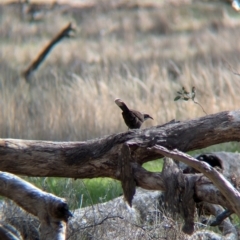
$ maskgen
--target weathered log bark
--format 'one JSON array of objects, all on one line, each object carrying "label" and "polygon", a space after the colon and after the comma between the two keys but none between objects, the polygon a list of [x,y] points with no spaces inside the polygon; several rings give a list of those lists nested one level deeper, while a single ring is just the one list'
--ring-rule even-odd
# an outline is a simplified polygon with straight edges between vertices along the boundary
[{"label": "weathered log bark", "polygon": [[203,148],[215,144],[232,141],[240,141],[240,110],[236,111],[224,112],[210,115],[196,119],[183,122],[172,123],[141,130],[130,131],[111,135],[106,137],[84,142],[58,142],[36,141],[9,139],[0,139],[0,170],[22,175],[33,176],[50,176],[80,178],[109,177],[119,179],[118,164],[118,157],[121,151],[122,144],[127,143],[130,148],[133,162],[139,164],[163,157],[160,154],[147,150],[147,147],[158,145],[171,149],[177,149],[183,152]]},{"label": "weathered log bark", "polygon": [[183,232],[190,235],[194,232],[194,216],[195,212],[196,204],[193,197],[194,193],[194,188],[197,178],[196,176],[192,177],[185,177],[181,169],[177,165],[171,158],[164,158],[163,175],[164,180],[166,189],[164,196],[165,196],[166,207],[168,212],[176,219],[177,214],[181,214],[184,220],[184,225],[182,228]]},{"label": "weathered log bark", "polygon": [[[0,139],[0,170],[22,175],[35,176],[51,176],[81,178],[108,177],[124,181],[119,165],[119,160],[121,157],[123,144],[127,144],[129,146],[131,153],[130,163],[132,168],[133,177],[137,185],[146,189],[165,190],[163,178],[161,173],[151,173],[145,170],[140,166],[143,163],[163,156],[157,151],[151,151],[150,147],[161,145],[170,149],[178,148],[182,152],[197,149],[223,142],[236,141],[240,141],[240,110],[237,111],[223,112],[196,119],[183,122],[171,122],[162,126],[158,126],[142,130],[137,130],[116,134],[95,140],[83,142],[57,142],[33,141],[10,139]],[[233,211],[239,212],[238,208],[232,206],[229,202],[209,180],[201,177],[196,183],[196,194],[199,199],[210,203],[219,204]],[[134,189],[130,188],[130,197]],[[131,173],[131,168],[127,170]]]},{"label": "weathered log bark", "polygon": [[170,157],[176,160],[181,161],[190,166],[196,169],[201,172],[211,180],[214,184],[220,191],[223,196],[228,200],[230,205],[230,209],[235,212],[239,217],[240,215],[240,194],[228,180],[220,173],[215,169],[208,164],[204,162],[199,161],[192,157],[177,150],[170,151],[163,147],[159,146],[155,147],[152,147],[151,150],[160,154],[164,154],[165,156]]},{"label": "weathered log bark", "polygon": [[28,212],[32,214],[37,217],[41,223],[40,232],[41,239],[52,240],[54,239],[59,240],[65,239],[66,229],[66,223],[71,214],[68,209],[68,207],[64,200],[51,194],[45,192],[37,188],[31,184],[11,174],[7,173],[0,172],[0,195],[8,198],[12,200],[21,207]]},{"label": "weathered log bark", "polygon": [[125,199],[131,207],[132,203],[132,200],[135,193],[136,187],[136,183],[134,179],[133,169],[131,165],[131,153],[129,148],[125,143],[122,148],[122,151],[120,156],[119,157],[119,162],[120,174],[120,178],[122,185],[124,195]]},{"label": "weathered log bark", "polygon": [[0,239],[3,240],[21,240],[23,239],[19,232],[12,226],[8,224],[0,224]]}]

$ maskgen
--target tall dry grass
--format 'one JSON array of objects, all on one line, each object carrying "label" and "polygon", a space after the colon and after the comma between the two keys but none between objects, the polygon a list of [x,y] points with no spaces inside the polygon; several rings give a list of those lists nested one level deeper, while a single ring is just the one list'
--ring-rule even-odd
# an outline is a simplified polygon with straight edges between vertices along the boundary
[{"label": "tall dry grass", "polygon": [[[92,9],[84,10],[56,8],[53,12],[48,12],[42,22],[32,23],[20,18],[19,9],[12,6],[1,6],[0,29],[0,107],[1,111],[0,126],[0,137],[53,140],[85,140],[127,130],[121,116],[121,112],[115,104],[114,99],[118,97],[124,100],[131,107],[153,115],[154,121],[147,121],[143,127],[162,124],[173,119],[181,120],[198,117],[205,114],[200,107],[191,102],[173,102],[177,90],[184,86],[188,89],[195,85],[197,92],[197,100],[209,114],[225,110],[237,109],[240,101],[239,89],[240,85],[240,77],[233,74],[228,67],[228,62],[236,71],[240,72],[240,47],[238,39],[240,39],[240,21],[228,6],[196,4],[180,6],[176,8],[166,5],[156,8],[121,9],[107,8],[105,0]],[[56,46],[46,60],[34,74],[29,85],[18,74],[23,70],[42,48],[68,21],[72,21],[78,30],[74,39],[65,40]]]}]

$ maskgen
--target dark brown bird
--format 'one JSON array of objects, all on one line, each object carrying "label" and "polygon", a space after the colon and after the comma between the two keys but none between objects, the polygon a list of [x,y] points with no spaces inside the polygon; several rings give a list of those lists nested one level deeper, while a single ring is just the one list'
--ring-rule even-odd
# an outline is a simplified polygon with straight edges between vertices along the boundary
[{"label": "dark brown bird", "polygon": [[153,119],[150,115],[143,113],[140,112],[135,110],[129,109],[125,103],[120,99],[115,99],[115,102],[119,107],[122,111],[122,115],[125,122],[129,129],[136,129],[140,128],[143,122],[148,118]]}]

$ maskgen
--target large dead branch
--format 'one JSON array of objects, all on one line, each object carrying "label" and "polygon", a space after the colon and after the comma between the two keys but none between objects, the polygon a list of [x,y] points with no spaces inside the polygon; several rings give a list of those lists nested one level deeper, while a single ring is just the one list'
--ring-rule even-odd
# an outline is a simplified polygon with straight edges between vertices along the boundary
[{"label": "large dead branch", "polygon": [[[179,190],[174,193],[182,198],[182,202],[179,206],[183,211],[182,215],[185,221],[184,232],[192,235],[194,228],[194,215],[195,201],[201,201],[213,204],[218,204],[232,212],[236,212],[240,216],[239,198],[239,194],[230,183],[219,177],[222,176],[205,163],[199,166],[197,160],[192,159],[197,166],[190,164],[192,162],[184,161],[191,166],[195,167],[201,172],[207,171],[206,178],[201,174],[186,174],[178,170],[178,166],[173,168],[169,165],[165,165],[162,173],[152,173],[143,169],[141,165],[145,162],[161,157],[166,154],[167,149],[173,149],[177,148],[182,152],[201,148],[223,142],[236,141],[240,141],[240,110],[237,111],[223,112],[196,119],[183,122],[176,122],[172,121],[167,124],[146,129],[130,131],[123,133],[115,134],[99,139],[83,142],[56,142],[34,141],[11,139],[0,139],[0,170],[22,175],[35,176],[51,176],[81,178],[108,177],[120,180],[124,189],[124,196],[131,206],[133,195],[135,191],[135,186],[139,186],[147,189],[166,191],[166,195],[173,193],[175,189],[169,192],[171,176]],[[1,194],[15,200],[17,193],[13,185],[8,192],[12,192],[13,196],[6,193],[0,193]],[[216,183],[217,179],[221,179],[220,183]],[[179,204],[175,200],[176,208]],[[169,172],[166,166],[170,166]],[[235,175],[232,179],[240,176]],[[228,165],[229,169],[234,167]],[[166,150],[161,152],[159,149]],[[230,175],[226,176],[231,179]],[[187,204],[190,200],[191,204]],[[176,158],[176,155],[171,156]],[[23,195],[27,193],[22,192]]]},{"label": "large dead branch", "polygon": [[229,201],[231,205],[231,209],[239,216],[240,216],[240,194],[226,178],[214,168],[212,167],[208,164],[204,162],[199,161],[192,157],[177,150],[170,151],[163,147],[159,146],[156,146],[149,149],[153,151],[157,152],[160,154],[164,154],[165,156],[170,157],[176,160],[181,161],[190,166],[196,169],[201,172],[211,180],[214,184],[220,191],[225,198]]},{"label": "large dead branch", "polygon": [[48,54],[55,44],[62,40],[62,39],[66,37],[70,37],[70,33],[71,31],[75,31],[71,24],[71,23],[68,24],[62,29],[61,30],[42,50],[30,64],[23,72],[23,77],[27,80],[33,71],[37,69],[39,66],[44,60]]},{"label": "large dead branch", "polygon": [[232,141],[240,141],[240,110],[237,111],[225,112],[210,115],[189,121],[166,124],[162,126],[157,126],[142,130],[137,130],[114,134],[106,137],[84,142],[59,142],[7,139],[0,139],[0,170],[22,175],[33,176],[42,176],[82,178],[109,177],[119,179],[118,164],[118,157],[123,144],[127,143],[130,147],[132,163],[142,164],[148,161],[163,157],[162,155],[153,151],[148,150],[147,147],[158,145],[171,149],[177,149],[183,152],[203,148],[215,144]]},{"label": "large dead branch", "polygon": [[0,172],[0,195],[8,198],[12,200],[21,207],[28,212],[39,218],[41,225],[39,230],[41,239],[51,240],[56,239],[60,240],[65,239],[66,229],[66,223],[71,214],[68,209],[66,202],[62,199],[51,194],[45,192],[37,188],[31,184],[13,175],[8,173]]},{"label": "large dead branch", "polygon": [[[142,130],[136,130],[123,133],[115,134],[99,139],[83,142],[58,142],[32,141],[12,139],[0,139],[0,170],[22,175],[33,176],[50,176],[80,178],[109,177],[120,180],[126,186],[122,172],[127,170],[129,177],[132,172],[136,185],[147,189],[166,190],[162,173],[152,173],[145,170],[140,166],[143,163],[163,156],[158,152],[149,150],[148,148],[159,145],[171,149],[177,148],[183,152],[205,147],[219,143],[240,140],[240,110],[236,111],[224,112],[210,115],[200,118],[183,122],[175,122]],[[196,193],[199,200],[221,205],[231,210],[238,211],[234,206],[234,209],[229,202],[207,178],[201,177],[196,183]],[[119,166],[120,158],[124,159],[124,153],[123,147],[124,143],[128,145],[131,155],[124,160],[130,162],[131,168],[124,168]],[[124,195],[130,200],[134,189],[134,181]]]}]

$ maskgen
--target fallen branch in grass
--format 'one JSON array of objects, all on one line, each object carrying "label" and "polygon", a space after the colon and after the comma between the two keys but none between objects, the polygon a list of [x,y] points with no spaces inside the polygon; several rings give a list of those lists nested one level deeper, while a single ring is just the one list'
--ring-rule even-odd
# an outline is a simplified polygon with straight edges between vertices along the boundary
[{"label": "fallen branch in grass", "polygon": [[38,218],[41,224],[41,226],[39,230],[41,238],[47,240],[58,239],[60,240],[65,239],[66,225],[68,219],[71,215],[68,209],[66,202],[62,199],[53,195],[40,190],[31,184],[25,181],[20,178],[9,173],[0,172],[0,195],[8,198],[12,200],[26,211],[32,214]]},{"label": "fallen branch in grass", "polygon": [[[219,143],[233,141],[240,141],[240,110],[235,111],[223,112],[183,122],[172,121],[161,126],[157,126],[141,130],[136,130],[115,134],[102,138],[84,142],[59,142],[33,141],[13,139],[0,139],[0,170],[22,175],[48,177],[46,176],[57,177],[84,178],[108,177],[120,180],[122,184],[125,198],[131,206],[136,185],[146,189],[167,191],[168,187],[166,183],[166,175],[164,171],[159,173],[153,173],[143,169],[141,165],[146,162],[159,158],[169,154],[168,149],[173,149],[177,148],[183,152],[202,148]],[[186,162],[191,166],[193,161],[199,171],[204,171],[209,178],[205,177],[201,174],[185,174],[183,171],[182,179],[190,184],[183,191],[182,199],[193,200],[193,188],[194,190],[194,199],[213,204],[218,204],[240,215],[240,206],[236,205],[239,198],[239,194],[229,182],[225,182],[221,175],[211,167],[205,163],[199,166],[199,162],[193,158]],[[239,178],[239,173],[236,166],[240,163],[236,161],[232,161],[224,166],[232,171],[227,173],[223,166],[222,170],[227,177],[232,180]],[[188,234],[192,234],[192,216],[187,208],[185,214],[186,226],[185,230]],[[174,158],[181,156],[186,157],[183,153],[175,152]],[[221,178],[221,184],[216,182]],[[222,167],[219,162],[218,166]],[[213,180],[213,184],[209,179]]]},{"label": "fallen branch in grass", "polygon": [[71,23],[68,24],[62,29],[43,49],[30,64],[23,72],[22,74],[25,79],[28,80],[32,72],[36,70],[42,62],[43,62],[47,55],[53,47],[53,46],[64,38],[67,37],[69,38],[71,36],[70,33],[71,32],[76,30],[72,27]]},{"label": "fallen branch in grass", "polygon": [[231,208],[240,218],[240,194],[226,178],[214,168],[212,167],[208,164],[204,162],[199,161],[189,155],[179,151],[175,149],[171,151],[161,146],[155,146],[147,149],[155,152],[182,162],[196,169],[202,173],[211,180],[214,184],[220,191],[224,197],[228,200],[231,206]]},{"label": "fallen branch in grass", "polygon": [[[217,143],[240,140],[240,111],[233,111],[231,112],[222,112],[197,119],[184,122],[171,122],[162,126],[158,126],[142,130],[136,130],[118,134],[114,134],[101,139],[98,139],[85,142],[58,142],[32,141],[12,139],[0,139],[0,170],[22,175],[33,176],[42,176],[82,178],[108,177],[119,180],[124,184],[123,177],[120,170],[119,161],[123,157],[122,148],[124,144],[128,144],[131,156],[128,161],[131,163],[133,178],[137,185],[147,189],[158,190],[165,190],[163,179],[161,173],[152,173],[145,170],[140,166],[145,162],[150,161],[163,156],[146,148],[159,145],[172,149],[177,148],[184,152],[209,146]],[[217,204],[223,204],[226,208],[229,204],[221,198],[207,198],[207,194],[203,197],[207,201],[214,199]],[[130,196],[133,195],[134,188],[130,187]],[[126,199],[132,199],[125,194]],[[205,186],[200,186],[201,190]]]},{"label": "fallen branch in grass", "polygon": [[158,145],[171,149],[177,149],[183,152],[199,149],[220,143],[232,141],[240,141],[240,110],[235,111],[226,111],[183,122],[170,122],[170,124],[161,125],[141,130],[136,130],[113,134],[102,138],[81,142],[58,142],[11,139],[0,139],[0,170],[22,175],[32,176],[47,177],[91,178],[100,177],[108,177],[116,179],[120,178],[118,166],[118,159],[123,144],[127,144],[131,152],[131,163],[136,163],[140,165],[146,162],[163,157],[161,154],[150,151],[146,148]]}]

